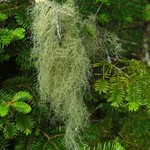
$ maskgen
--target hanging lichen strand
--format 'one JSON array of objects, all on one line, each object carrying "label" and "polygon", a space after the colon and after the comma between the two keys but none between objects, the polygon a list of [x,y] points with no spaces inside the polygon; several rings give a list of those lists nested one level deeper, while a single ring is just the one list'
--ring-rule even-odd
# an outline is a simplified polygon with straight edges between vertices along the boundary
[{"label": "hanging lichen strand", "polygon": [[35,3],[32,11],[33,21],[32,27],[33,33],[34,47],[32,53],[32,57],[35,61],[38,73],[38,88],[41,98],[41,103],[50,102],[53,109],[55,113],[57,118],[63,120],[66,126],[65,143],[66,149],[79,150],[79,146],[76,139],[79,139],[79,133],[84,127],[88,119],[88,114],[85,106],[83,102],[83,98],[85,90],[88,86],[88,80],[90,76],[90,67],[91,67],[89,58],[82,44],[79,27],[82,22],[76,11],[70,1],[62,5],[55,2],[43,0],[45,2],[41,2],[37,0],[37,3]]}]

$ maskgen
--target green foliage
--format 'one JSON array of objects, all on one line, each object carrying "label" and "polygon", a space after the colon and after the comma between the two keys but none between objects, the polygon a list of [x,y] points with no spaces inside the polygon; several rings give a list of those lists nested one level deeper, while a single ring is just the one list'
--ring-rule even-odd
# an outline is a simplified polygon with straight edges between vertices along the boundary
[{"label": "green foliage", "polygon": [[4,137],[7,139],[13,139],[17,134],[17,130],[15,124],[16,123],[7,122],[7,125],[6,123],[3,129],[4,135]]},{"label": "green foliage", "polygon": [[[26,100],[30,100],[31,96],[28,95],[31,95],[27,92],[23,91],[24,92],[19,92],[21,90],[33,91],[35,89],[31,89],[32,83],[32,78],[30,77],[28,77],[24,75],[22,76],[15,76],[11,78],[9,78],[3,82],[3,87],[4,87],[3,89],[8,91],[12,91],[10,90],[16,91],[20,93],[16,93],[15,96],[16,101],[17,101],[18,97],[20,101],[21,99]],[[23,96],[28,96],[26,97],[25,98],[25,99],[22,99],[25,97]]]},{"label": "green foliage", "polygon": [[[150,96],[149,95],[148,93],[149,89],[147,87],[149,83],[141,80],[145,78],[146,75],[146,80],[148,80],[150,76],[148,68],[143,64],[141,62],[134,60],[132,60],[127,62],[125,61],[119,63],[125,63],[123,69],[119,68],[113,64],[105,62],[97,64],[94,66],[99,67],[97,66],[104,68],[105,65],[105,70],[103,70],[102,78],[98,79],[95,84],[95,90],[99,92],[102,96],[104,92],[105,93],[104,97],[107,97],[108,102],[111,102],[111,105],[115,107],[127,107],[129,111],[136,111],[142,106],[146,106],[149,110],[149,104],[146,97]],[[108,75],[108,70],[110,74]]]},{"label": "green foliage", "polygon": [[5,45],[11,44],[10,43],[13,39],[13,37],[11,33],[11,31],[10,33],[8,29],[3,29],[2,31],[1,29],[0,35],[1,33],[1,37],[0,41],[2,49]]},{"label": "green foliage", "polygon": [[[32,98],[32,96],[27,92],[22,92],[24,91],[17,93],[16,93],[12,101],[12,97],[11,99],[7,99],[11,96],[6,97],[4,92],[2,98],[1,96],[0,107],[0,127],[2,131],[3,129],[3,134],[6,139],[11,139],[15,137],[16,137],[19,132],[20,131],[26,134],[26,135],[31,134],[31,130],[34,124],[33,119],[29,116],[25,114],[29,113],[31,110],[31,106],[23,101],[31,100]],[[7,116],[10,114],[11,114],[11,116]]]},{"label": "green foliage", "polygon": [[33,119],[28,115],[25,116],[21,114],[17,114],[15,118],[17,129],[22,132],[26,134],[27,135],[31,134],[34,123]]},{"label": "green foliage", "polygon": [[97,3],[101,2],[102,3],[107,5],[108,7],[110,4],[110,0],[96,0]]},{"label": "green foliage", "polygon": [[0,62],[7,61],[10,59],[10,55],[6,54],[0,54]]},{"label": "green foliage", "polygon": [[126,99],[129,103],[128,104],[129,111],[137,111],[139,108],[141,104],[142,98],[142,91],[141,87],[140,87],[133,83],[129,83],[127,89],[127,94],[128,92]]},{"label": "green foliage", "polygon": [[[125,150],[124,147],[123,148],[119,142],[112,143],[110,142],[106,142],[108,143],[104,143],[102,146],[102,144],[98,144],[98,146],[93,148],[93,150]],[[84,148],[81,150],[89,150],[92,148]]]},{"label": "green foliage", "polygon": [[[8,61],[17,54],[17,56],[20,56],[20,54],[22,51],[20,47],[21,44],[22,46],[22,39],[24,39],[25,38],[26,30],[29,26],[29,20],[27,23],[27,18],[26,7],[28,4],[28,2],[23,0],[18,2],[17,0],[15,0],[8,2],[4,2],[0,3],[0,29],[1,27],[0,34],[0,62]],[[29,52],[25,59],[23,60],[28,60],[30,55]],[[29,48],[29,44],[26,43],[26,48],[27,46],[26,53]],[[27,67],[23,67],[26,68],[28,68]],[[12,51],[13,48],[13,53]],[[25,63],[24,65],[25,66]],[[26,65],[27,66],[27,63]]]},{"label": "green foliage", "polygon": [[148,150],[150,148],[149,139],[150,141],[150,136],[149,129],[150,131],[149,120],[149,115],[148,113],[138,112],[134,114],[129,114],[129,117],[124,120],[122,120],[123,126],[122,126],[120,131],[119,134],[120,139],[122,139],[122,142],[125,148],[128,149],[138,149],[136,150],[144,149]]},{"label": "green foliage", "polygon": [[0,22],[6,20],[8,18],[7,15],[6,15],[2,13],[0,13]]},{"label": "green foliage", "polygon": [[6,103],[2,103],[0,106],[0,117],[2,117],[6,116],[9,112],[9,105]]},{"label": "green foliage", "polygon": [[16,28],[14,31],[13,36],[15,40],[18,39],[16,40],[21,39],[23,39],[25,36],[24,32],[25,34],[25,29],[23,28]]},{"label": "green foliage", "polygon": [[2,3],[1,2],[0,7],[1,12],[8,16],[12,16],[14,13],[14,9],[10,9],[13,7],[12,3]]},{"label": "green foliage", "polygon": [[95,83],[95,90],[99,92],[100,96],[102,93],[107,93],[107,92],[109,89],[109,84],[107,80],[103,79],[98,79]]},{"label": "green foliage", "polygon": [[21,28],[16,28],[15,30],[3,29],[0,31],[0,36],[1,36],[0,40],[1,48],[4,48],[4,46],[8,46],[12,41],[17,40],[24,38],[25,34],[24,35],[25,29]]},{"label": "green foliage", "polygon": [[31,111],[31,107],[27,104],[23,102],[14,102],[11,106],[17,111],[22,112],[20,113],[26,114],[30,112]]},{"label": "green foliage", "polygon": [[22,136],[19,137],[15,146],[15,150],[26,149],[28,148],[36,150],[43,149],[53,149],[51,150],[56,149],[64,149],[63,144],[62,146],[62,142],[65,142],[62,139],[64,135],[64,128],[60,127],[58,128],[54,128],[48,132],[45,131],[45,129],[38,129],[34,132],[38,132],[38,135],[37,133],[33,134],[32,134],[29,136],[24,137]]},{"label": "green foliage", "polygon": [[11,94],[6,93],[5,91],[1,90],[0,93],[0,101],[2,102],[9,101],[11,98],[12,97]]},{"label": "green foliage", "polygon": [[5,102],[4,101],[2,96],[1,102],[2,101],[0,105],[0,113],[2,117],[6,116],[8,114],[10,106],[15,109],[15,110],[25,114],[30,112],[31,111],[31,107],[26,103],[22,101],[31,100],[32,98],[32,96],[27,92],[18,92],[20,93],[16,93],[13,99],[14,100],[12,100]]},{"label": "green foliage", "polygon": [[148,21],[150,21],[150,4],[147,4],[145,8],[144,13],[143,15],[145,20]]},{"label": "green foliage", "polygon": [[31,94],[28,92],[19,92],[16,94],[15,95],[13,99],[16,101],[30,101],[32,98]]},{"label": "green foliage", "polygon": [[7,140],[1,137],[0,138],[0,148],[2,149],[6,149],[8,146],[9,145]]},{"label": "green foliage", "polygon": [[103,25],[109,22],[110,20],[109,15],[105,13],[98,15],[98,21]]},{"label": "green foliage", "polygon": [[23,28],[28,29],[29,29],[30,25],[30,22],[28,21],[30,21],[28,17],[29,17],[28,14],[26,6],[23,6],[15,12],[15,16],[16,20],[20,26],[21,25]]},{"label": "green foliage", "polygon": [[110,92],[109,90],[110,94],[110,98],[109,96],[108,101],[112,103],[112,106],[117,107],[122,106],[123,104],[123,100],[125,95],[124,86],[124,79],[123,77],[119,77],[117,74],[116,76],[111,78],[110,81],[111,83],[110,88]]}]

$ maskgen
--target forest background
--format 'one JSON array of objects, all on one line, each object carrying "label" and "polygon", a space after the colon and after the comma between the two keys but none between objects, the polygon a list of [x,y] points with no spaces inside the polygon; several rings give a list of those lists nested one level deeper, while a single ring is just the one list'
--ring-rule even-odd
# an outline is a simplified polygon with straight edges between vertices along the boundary
[{"label": "forest background", "polygon": [[[90,87],[85,94],[84,100],[88,110],[90,112],[89,125],[82,133],[83,139],[81,143],[81,150],[88,150],[92,149],[99,150],[150,150],[150,78],[150,58],[149,54],[150,48],[150,0],[75,0],[75,6],[83,20],[91,17],[91,23],[93,20],[91,16],[96,17],[96,26],[99,32],[97,37],[95,31],[90,25],[89,21],[82,31],[87,35],[88,43],[88,48],[92,51],[98,50],[95,56],[91,58],[92,68],[92,77],[90,80]],[[6,1],[1,0],[0,3],[0,149],[5,150],[9,149],[20,150],[63,150],[63,139],[65,132],[64,122],[58,121],[54,123],[52,119],[54,115],[49,106],[41,107],[39,103],[39,95],[36,89],[36,70],[34,64],[30,58],[31,53],[33,46],[31,24],[32,20],[28,12],[34,2],[30,0],[10,0]],[[58,3],[64,3],[66,0],[57,0]],[[90,47],[93,44],[98,44],[97,48]]]}]

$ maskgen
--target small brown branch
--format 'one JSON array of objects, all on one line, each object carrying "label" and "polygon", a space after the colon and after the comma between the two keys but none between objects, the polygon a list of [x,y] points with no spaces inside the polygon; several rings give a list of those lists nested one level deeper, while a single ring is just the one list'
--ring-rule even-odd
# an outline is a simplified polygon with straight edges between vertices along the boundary
[{"label": "small brown branch", "polygon": [[119,68],[111,63],[110,63],[112,67],[119,71],[119,72],[124,74],[126,77],[130,79],[130,76],[124,72]]},{"label": "small brown branch", "polygon": [[43,150],[45,149],[49,141],[50,140],[47,140],[42,149]]},{"label": "small brown branch", "polygon": [[0,13],[7,12],[7,11],[16,10],[25,5],[25,4],[29,4],[30,3],[26,3],[24,4],[23,4],[19,6],[15,6],[15,7],[3,10],[0,11]]},{"label": "small brown branch", "polygon": [[119,39],[120,42],[127,43],[134,45],[139,45],[139,43],[127,41],[122,39]]},{"label": "small brown branch", "polygon": [[53,142],[52,143],[56,150],[59,150],[58,146]]},{"label": "small brown branch", "polygon": [[54,10],[54,12],[56,16],[56,27],[58,38],[61,42],[62,39],[61,34],[61,30],[59,17],[59,13],[63,13],[70,16],[72,15],[68,13],[64,11],[65,12],[61,11],[57,10],[59,11],[57,11],[50,5],[48,9],[48,12],[51,8],[53,12]]},{"label": "small brown branch", "polygon": [[31,135],[28,141],[27,148],[27,150],[30,150],[30,145],[32,137]]},{"label": "small brown branch", "polygon": [[52,138],[44,131],[42,131],[43,135],[49,140]]},{"label": "small brown branch", "polygon": [[[108,51],[106,49],[107,62],[114,68],[119,71],[119,72],[124,74],[126,77],[130,79],[130,76],[124,72],[119,68],[113,64],[112,65],[111,57],[109,55]],[[102,59],[105,61],[106,61],[106,60]]]},{"label": "small brown branch", "polygon": [[94,16],[96,17],[100,10],[103,5],[103,3],[101,3]]},{"label": "small brown branch", "polygon": [[[60,134],[52,136],[49,136],[46,132],[42,130],[43,135],[47,138],[47,142],[45,144],[42,150],[44,150],[46,146],[49,142],[51,139],[64,136],[64,134]],[[50,143],[54,145],[52,146],[54,146],[56,150],[59,150],[58,146],[53,142]]]},{"label": "small brown branch", "polygon": [[132,30],[137,28],[138,29],[143,29],[145,27],[143,26],[134,26],[132,27],[123,27],[118,29],[119,31],[124,30]]},{"label": "small brown branch", "polygon": [[42,130],[43,135],[49,140],[59,137],[61,137],[65,135],[66,134],[58,134],[53,136],[49,136],[46,132]]},{"label": "small brown branch", "polygon": [[2,145],[1,144],[2,150],[6,150],[4,146]]},{"label": "small brown branch", "polygon": [[20,7],[22,6],[15,6],[15,7],[4,10],[0,11],[0,13],[3,12],[1,13],[6,12],[11,10],[15,10],[19,8]]}]

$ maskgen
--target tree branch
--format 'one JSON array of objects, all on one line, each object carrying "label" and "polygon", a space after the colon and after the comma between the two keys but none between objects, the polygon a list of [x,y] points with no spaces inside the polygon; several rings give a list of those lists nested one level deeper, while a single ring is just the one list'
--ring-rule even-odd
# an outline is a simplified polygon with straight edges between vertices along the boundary
[{"label": "tree branch", "polygon": [[122,39],[119,39],[120,42],[127,43],[134,45],[139,45],[139,43],[127,41]]},{"label": "tree branch", "polygon": [[119,31],[124,30],[132,30],[138,28],[144,29],[143,28],[145,27],[143,26],[134,26],[132,27],[123,27],[118,29]]},{"label": "tree branch", "polygon": [[3,12],[1,13],[13,10],[17,10],[18,9],[26,4],[28,4],[30,3],[26,3],[24,4],[23,4],[19,6],[15,6],[15,7],[3,10],[0,11],[0,13]]},{"label": "tree branch", "polygon": [[103,5],[103,2],[102,2],[96,12],[94,16],[96,17],[98,13]]}]

